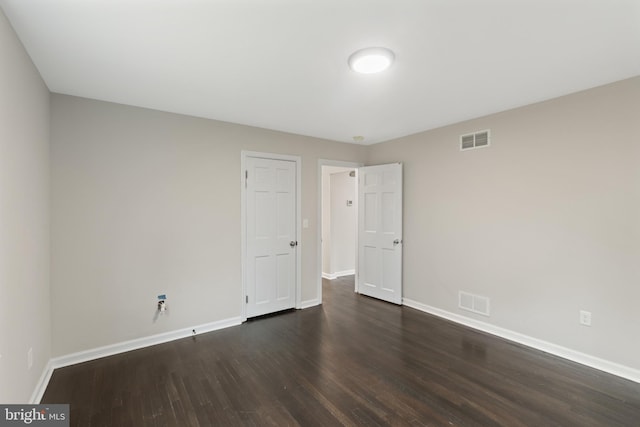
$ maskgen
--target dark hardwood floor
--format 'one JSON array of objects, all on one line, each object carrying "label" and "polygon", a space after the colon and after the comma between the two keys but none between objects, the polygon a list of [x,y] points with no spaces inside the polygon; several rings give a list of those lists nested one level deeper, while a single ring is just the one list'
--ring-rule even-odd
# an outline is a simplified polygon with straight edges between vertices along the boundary
[{"label": "dark hardwood floor", "polygon": [[640,426],[640,385],[413,310],[354,294],[352,277],[323,283],[324,301],[323,306],[266,317],[235,327],[55,370],[42,403],[71,403],[71,426],[370,426]]}]

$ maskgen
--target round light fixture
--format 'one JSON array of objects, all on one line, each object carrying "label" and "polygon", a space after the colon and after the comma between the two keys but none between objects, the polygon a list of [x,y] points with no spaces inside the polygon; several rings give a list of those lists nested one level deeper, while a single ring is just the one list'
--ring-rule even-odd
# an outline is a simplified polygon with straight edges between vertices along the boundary
[{"label": "round light fixture", "polygon": [[381,47],[372,47],[359,50],[353,53],[348,60],[349,65],[352,70],[361,73],[368,74],[382,72],[391,66],[395,57],[394,53],[389,49]]}]

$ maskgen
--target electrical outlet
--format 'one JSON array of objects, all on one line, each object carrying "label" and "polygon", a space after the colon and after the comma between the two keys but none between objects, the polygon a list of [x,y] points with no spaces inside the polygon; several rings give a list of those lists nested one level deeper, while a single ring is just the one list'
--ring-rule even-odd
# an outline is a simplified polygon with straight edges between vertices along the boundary
[{"label": "electrical outlet", "polygon": [[582,310],[580,312],[579,321],[581,325],[587,326],[591,326],[592,319],[592,315],[591,312]]},{"label": "electrical outlet", "polygon": [[27,353],[27,361],[28,369],[31,369],[33,364],[33,349],[31,348],[30,347]]}]

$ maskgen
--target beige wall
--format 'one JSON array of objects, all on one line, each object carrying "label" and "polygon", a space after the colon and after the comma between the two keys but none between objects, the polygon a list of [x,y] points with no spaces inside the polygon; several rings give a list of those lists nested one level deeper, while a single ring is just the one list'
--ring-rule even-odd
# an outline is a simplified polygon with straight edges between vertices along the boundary
[{"label": "beige wall", "polygon": [[[637,369],[640,365],[639,315],[640,285],[640,77],[583,92],[372,146],[368,158],[368,164],[404,162],[404,296],[432,307],[487,322],[513,331]],[[457,297],[459,289],[491,298],[491,318],[458,310]],[[462,152],[458,149],[460,134],[491,128],[491,147]],[[579,326],[578,314],[581,309],[593,312],[593,327]]]},{"label": "beige wall", "polygon": [[[49,285],[49,92],[4,15],[0,9],[0,299],[0,403],[24,403],[29,401],[51,354]],[[28,370],[26,353],[33,348],[33,366]]]},{"label": "beige wall", "polygon": [[[317,299],[317,264],[317,166],[319,158],[362,162],[366,156],[364,147],[114,104],[54,94],[52,100],[52,252],[53,355],[58,356],[128,340],[234,317],[241,316],[240,167],[241,149],[302,156],[302,217],[309,219],[309,229],[302,229],[302,302]],[[156,296],[166,292],[170,314],[154,321]]]}]

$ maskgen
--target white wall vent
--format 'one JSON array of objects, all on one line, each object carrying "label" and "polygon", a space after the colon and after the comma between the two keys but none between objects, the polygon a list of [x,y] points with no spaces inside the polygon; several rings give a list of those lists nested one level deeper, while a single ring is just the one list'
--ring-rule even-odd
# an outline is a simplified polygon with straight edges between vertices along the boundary
[{"label": "white wall vent", "polygon": [[485,147],[490,145],[490,130],[482,130],[474,133],[466,134],[460,136],[460,151],[466,150]]},{"label": "white wall vent", "polygon": [[459,291],[459,308],[472,312],[483,315],[488,316],[490,315],[490,302],[489,298],[468,293],[467,292]]}]

